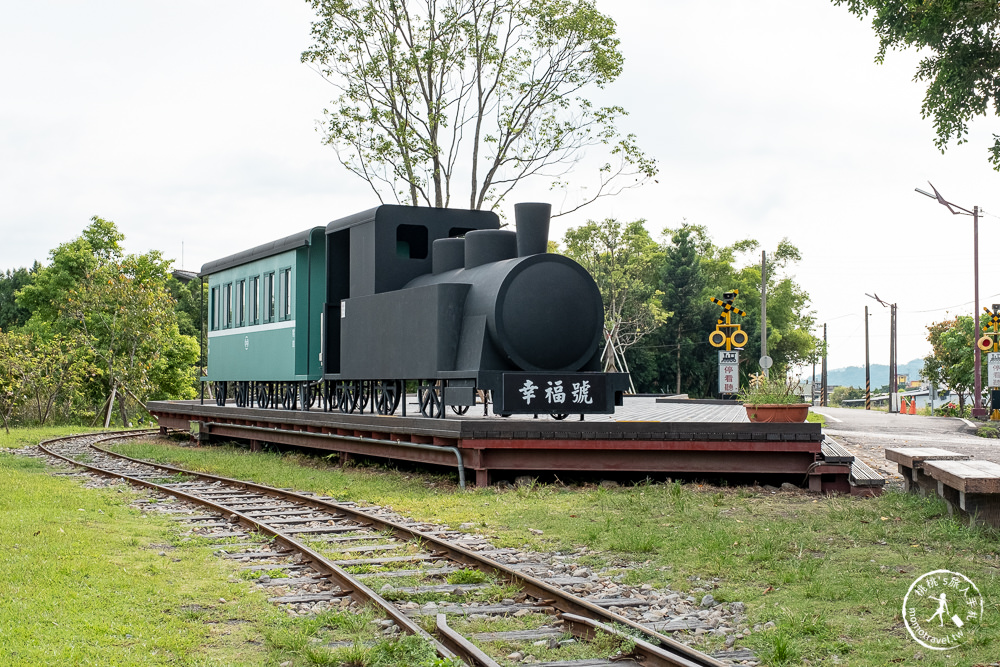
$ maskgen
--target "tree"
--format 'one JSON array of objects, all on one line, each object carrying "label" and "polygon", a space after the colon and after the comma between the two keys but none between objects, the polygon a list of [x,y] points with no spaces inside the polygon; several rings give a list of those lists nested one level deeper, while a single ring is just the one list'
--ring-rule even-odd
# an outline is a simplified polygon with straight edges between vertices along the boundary
[{"label": "tree", "polygon": [[705,297],[706,282],[695,244],[691,237],[693,231],[690,226],[684,225],[670,236],[670,243],[665,250],[663,263],[660,273],[661,304],[664,310],[675,313],[669,323],[675,347],[675,370],[676,376],[675,393],[681,394],[683,369],[686,365],[692,374],[696,372],[692,352],[697,343],[688,336],[693,332],[703,333],[712,317],[708,307],[710,303]]},{"label": "tree", "polygon": [[39,426],[44,426],[52,414],[58,399],[70,400],[83,378],[94,373],[90,357],[82,346],[72,337],[60,334],[42,335],[28,333],[28,343],[33,369],[25,388],[29,398],[29,403],[33,403]]},{"label": "tree", "polygon": [[176,304],[175,310],[177,314],[178,327],[181,334],[200,340],[199,328],[204,326],[207,321],[208,295],[208,285],[199,279],[189,281],[186,283],[170,275],[167,281],[167,287]]},{"label": "tree", "polygon": [[661,260],[658,245],[650,236],[641,219],[625,225],[614,219],[607,219],[601,222],[589,221],[581,227],[568,229],[565,236],[566,255],[574,259],[587,269],[595,279],[602,296],[605,311],[604,334],[604,370],[608,372],[622,370],[621,361],[623,353],[665,321],[671,314],[664,311],[660,304],[660,294],[657,289],[658,266]]},{"label": "tree", "polygon": [[[946,386],[958,394],[960,411],[964,414],[966,396],[973,395],[975,374],[974,369],[975,341],[974,320],[972,316],[959,316],[929,325],[927,339],[932,345],[932,354],[925,357],[922,376],[935,386]],[[986,377],[987,368],[983,365],[983,387],[987,386]]]},{"label": "tree", "polygon": [[842,406],[843,402],[847,400],[862,399],[865,397],[864,389],[847,386],[838,386],[830,393],[829,402],[834,406]]},{"label": "tree", "polygon": [[179,338],[173,302],[166,287],[168,262],[163,261],[158,250],[144,255],[129,255],[122,257],[110,257],[108,262],[87,275],[78,287],[70,292],[61,312],[78,326],[83,340],[101,368],[109,389],[109,411],[117,398],[122,424],[128,423],[127,403],[129,396],[142,406],[145,397],[155,390],[151,371],[167,350],[181,357],[173,361],[189,369],[197,360],[197,342],[186,346],[173,339]]},{"label": "tree", "polygon": [[311,63],[340,91],[332,110],[325,110],[324,138],[346,168],[366,181],[379,198],[438,207],[450,206],[453,187],[459,178],[467,179],[469,209],[495,208],[521,180],[540,177],[555,187],[566,187],[565,176],[590,148],[606,149],[610,159],[598,171],[596,184],[571,210],[637,185],[656,174],[655,161],[642,154],[633,135],[621,135],[615,126],[626,110],[617,106],[596,108],[583,94],[585,87],[603,87],[621,74],[623,62],[613,20],[597,11],[589,0],[309,0],[318,17],[312,26],[313,45],[301,55],[303,62]]},{"label": "tree", "polygon": [[103,263],[110,261],[123,253],[120,243],[124,238],[112,222],[94,216],[80,237],[60,245],[50,252],[51,263],[38,271],[32,283],[22,288],[17,294],[17,304],[32,313],[32,317],[54,325],[57,331],[62,331],[69,323],[60,320],[60,308],[72,291]]},{"label": "tree", "polygon": [[[834,4],[847,6],[850,11],[862,19],[872,16],[872,25],[880,40],[876,61],[881,63],[890,49],[913,48],[925,52],[913,80],[928,83],[922,106],[922,116],[933,118],[936,134],[935,145],[943,152],[951,141],[965,143],[969,122],[976,117],[988,115],[990,105],[996,113],[1000,113],[1000,4],[977,0],[833,0]],[[1000,170],[1000,135],[994,134],[994,142],[989,151],[994,168]]]},{"label": "tree", "polygon": [[[181,398],[193,396],[193,376],[198,355],[198,344],[195,339],[180,335],[174,302],[167,287],[170,263],[156,250],[140,255],[125,254],[121,244],[125,239],[113,222],[95,217],[79,237],[52,250],[50,264],[38,271],[34,283],[18,292],[18,303],[34,313],[26,326],[43,341],[36,346],[53,356],[46,363],[59,364],[58,355],[66,344],[76,348],[71,358],[90,361],[92,367],[79,375],[87,380],[79,388],[94,402],[97,413],[106,410],[109,420],[116,401],[123,424],[128,424],[129,402],[142,405],[149,396]],[[48,387],[54,394],[64,390],[57,383]]]},{"label": "tree", "polygon": [[30,310],[17,304],[16,299],[16,293],[31,283],[40,266],[36,261],[31,269],[21,268],[0,273],[0,329],[9,330],[22,326],[26,323],[31,314]]},{"label": "tree", "polygon": [[[739,322],[750,338],[741,356],[741,375],[745,380],[749,373],[757,372],[757,360],[760,355],[760,270],[757,240],[745,239],[728,246],[716,247],[704,226],[685,224],[679,229],[665,229],[664,236],[671,240],[664,245],[661,290],[664,294],[663,308],[672,308],[674,317],[689,317],[689,323],[678,333],[671,321],[628,351],[629,365],[640,391],[677,391],[678,349],[681,372],[680,392],[698,396],[714,395],[717,385],[717,350],[709,345],[708,339],[720,310],[709,301],[735,288],[740,292],[736,304],[748,313],[746,317],[733,316],[733,323]],[[784,238],[768,256],[768,351],[774,362],[772,373],[785,374],[793,366],[811,359],[820,342],[810,333],[814,319],[808,308],[808,295],[785,271],[802,257],[796,247]],[[686,293],[686,303],[677,296],[666,298],[672,281],[681,284],[696,275],[689,263],[691,250],[697,255],[703,290],[696,299],[692,290]],[[678,271],[677,265],[687,268]]]},{"label": "tree", "polygon": [[0,418],[7,433],[16,410],[28,400],[27,386],[30,384],[34,367],[31,353],[29,349],[27,335],[0,330]]}]

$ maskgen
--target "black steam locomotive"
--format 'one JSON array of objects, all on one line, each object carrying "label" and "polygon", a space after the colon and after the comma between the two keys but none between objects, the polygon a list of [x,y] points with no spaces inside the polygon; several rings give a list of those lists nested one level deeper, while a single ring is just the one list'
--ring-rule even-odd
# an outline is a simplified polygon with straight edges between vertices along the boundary
[{"label": "black steam locomotive", "polygon": [[208,368],[203,381],[214,383],[216,399],[223,406],[231,395],[238,406],[308,408],[321,402],[324,408],[352,412],[369,408],[385,415],[397,412],[409,381],[416,389],[422,415],[442,418],[446,405],[463,415],[480,395],[490,395],[495,414],[557,414],[612,413],[628,385],[627,374],[599,372],[603,306],[595,280],[574,260],[547,252],[550,205],[532,203],[515,205],[516,232],[502,229],[493,212],[383,205],[204,265],[200,274],[209,284]]}]

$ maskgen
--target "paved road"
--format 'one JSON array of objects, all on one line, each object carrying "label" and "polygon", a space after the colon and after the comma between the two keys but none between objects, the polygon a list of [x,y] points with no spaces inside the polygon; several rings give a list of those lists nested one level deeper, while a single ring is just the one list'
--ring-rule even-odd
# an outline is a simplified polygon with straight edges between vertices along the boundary
[{"label": "paved road", "polygon": [[891,478],[898,477],[895,463],[887,462],[884,455],[885,448],[933,446],[970,455],[978,459],[1000,463],[1000,440],[986,439],[974,436],[975,426],[970,422],[956,418],[913,416],[849,408],[832,408],[812,408],[813,412],[826,416],[827,422],[824,432],[834,438],[867,464]]}]

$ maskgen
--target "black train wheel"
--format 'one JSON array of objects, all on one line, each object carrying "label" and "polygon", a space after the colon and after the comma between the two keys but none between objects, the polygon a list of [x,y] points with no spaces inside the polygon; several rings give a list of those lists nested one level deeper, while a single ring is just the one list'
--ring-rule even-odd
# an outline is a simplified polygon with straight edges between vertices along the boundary
[{"label": "black train wheel", "polygon": [[442,418],[444,415],[444,405],[443,405],[441,388],[437,382],[429,379],[425,384],[421,384],[418,388],[418,403],[422,416],[430,418]]},{"label": "black train wheel", "polygon": [[260,382],[262,383],[257,383],[256,390],[256,398],[258,408],[266,409],[270,407],[269,394],[266,383]]},{"label": "black train wheel", "polygon": [[293,410],[297,409],[298,401],[298,393],[299,387],[298,383],[291,382],[289,383],[281,383],[279,390],[283,409],[288,410]]},{"label": "black train wheel", "polygon": [[560,421],[565,420],[568,416],[568,414],[562,413],[552,413],[551,416],[554,419]]},{"label": "black train wheel", "polygon": [[249,383],[244,381],[234,383],[234,399],[237,406],[243,408],[247,407],[249,400]]},{"label": "black train wheel", "polygon": [[354,383],[357,397],[357,403],[358,411],[363,413],[368,406],[372,393],[372,383],[365,381],[357,381]]},{"label": "black train wheel", "polygon": [[338,409],[344,413],[353,413],[357,405],[357,394],[354,382],[340,382],[337,387]]},{"label": "black train wheel", "polygon": [[451,408],[454,413],[461,416],[467,414],[471,406],[464,406],[452,405]]},{"label": "black train wheel", "polygon": [[379,381],[374,385],[373,392],[373,399],[376,411],[382,415],[390,415],[395,413],[400,403],[402,392],[402,381]]},{"label": "black train wheel", "polygon": [[214,387],[216,402],[218,406],[223,407],[226,405],[228,389],[228,382],[216,382]]}]

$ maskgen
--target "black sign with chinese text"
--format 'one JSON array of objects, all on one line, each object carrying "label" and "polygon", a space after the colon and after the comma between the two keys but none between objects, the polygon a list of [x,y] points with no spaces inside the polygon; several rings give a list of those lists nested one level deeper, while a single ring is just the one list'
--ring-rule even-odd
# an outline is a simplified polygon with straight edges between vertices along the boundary
[{"label": "black sign with chinese text", "polygon": [[536,373],[503,373],[503,409],[507,412],[548,414],[575,414],[607,411],[607,384],[605,375],[596,373],[592,374],[578,373],[558,374]]}]

